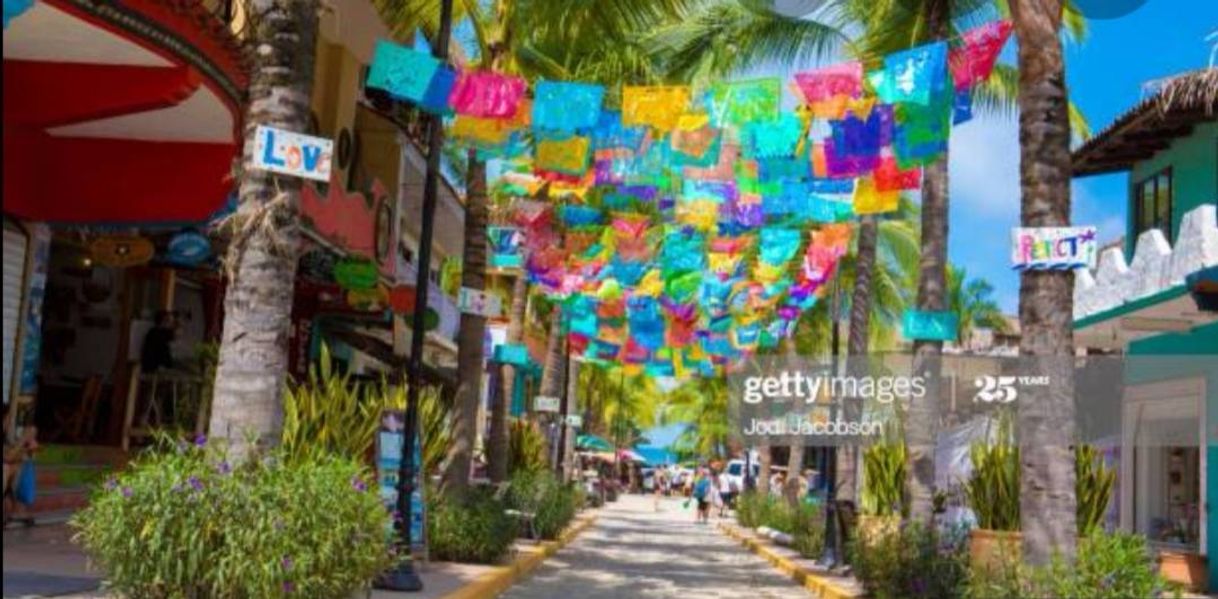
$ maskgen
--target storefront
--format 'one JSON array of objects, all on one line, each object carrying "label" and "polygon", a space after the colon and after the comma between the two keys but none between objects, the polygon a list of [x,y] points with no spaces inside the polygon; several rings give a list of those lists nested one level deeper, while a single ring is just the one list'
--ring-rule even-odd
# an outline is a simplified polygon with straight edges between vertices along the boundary
[{"label": "storefront", "polygon": [[1215,286],[1203,275],[1218,266],[1218,116],[1200,88],[1205,83],[1200,71],[1167,79],[1166,89],[1149,96],[1073,153],[1075,176],[1128,171],[1130,196],[1113,200],[1126,203],[1127,225],[1123,243],[1113,243],[1100,253],[1097,269],[1076,271],[1074,299],[1075,344],[1086,353],[1120,357],[1124,362],[1119,445],[1111,449],[1119,457],[1118,506],[1120,528],[1143,534],[1160,553],[1164,574],[1195,589],[1218,590],[1218,516],[1213,505],[1218,493],[1218,333]]},{"label": "storefront", "polygon": [[[167,3],[151,0],[100,3],[83,0],[39,0],[7,23],[3,43],[5,91],[4,130],[4,397],[13,427],[37,426],[42,451],[38,496],[30,512],[39,517],[82,505],[94,471],[124,461],[122,448],[154,426],[175,423],[187,430],[198,429],[205,343],[219,331],[220,285],[213,241],[205,235],[207,224],[228,206],[232,191],[231,170],[241,139],[241,111],[248,79],[240,44],[230,28],[234,14],[228,2]],[[177,329],[162,358],[191,380],[149,380],[139,366],[145,335],[162,312]]]}]

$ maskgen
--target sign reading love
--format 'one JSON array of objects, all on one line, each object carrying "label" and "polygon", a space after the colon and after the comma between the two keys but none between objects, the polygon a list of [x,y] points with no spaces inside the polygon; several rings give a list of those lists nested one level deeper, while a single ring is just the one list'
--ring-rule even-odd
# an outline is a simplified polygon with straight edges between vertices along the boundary
[{"label": "sign reading love", "polygon": [[253,154],[253,166],[257,169],[326,182],[330,180],[333,150],[333,142],[328,139],[291,132],[263,125],[258,127],[255,134],[255,146]]}]

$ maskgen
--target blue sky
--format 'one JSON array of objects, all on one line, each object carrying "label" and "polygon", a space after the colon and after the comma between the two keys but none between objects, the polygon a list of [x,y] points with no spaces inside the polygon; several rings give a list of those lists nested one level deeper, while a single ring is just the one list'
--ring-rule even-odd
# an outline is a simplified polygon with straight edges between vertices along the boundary
[{"label": "blue sky", "polygon": [[[1094,130],[1100,130],[1141,99],[1145,82],[1207,65],[1211,48],[1204,38],[1218,27],[1218,2],[1187,2],[1187,9],[1177,0],[1150,0],[1137,11],[1115,20],[1090,20],[1089,37],[1082,43],[1066,47],[1067,79],[1071,99],[1081,108]],[[951,207],[950,258],[974,276],[987,277],[996,288],[996,298],[1006,312],[1018,311],[1018,276],[1009,269],[1009,229],[1018,223],[1019,188],[1017,115],[982,116],[953,130],[950,164]],[[1101,239],[1108,242],[1124,233],[1127,175],[1121,174],[1076,179],[1072,187],[1074,223],[1099,226]],[[1014,59],[1014,41],[1003,55]]]}]

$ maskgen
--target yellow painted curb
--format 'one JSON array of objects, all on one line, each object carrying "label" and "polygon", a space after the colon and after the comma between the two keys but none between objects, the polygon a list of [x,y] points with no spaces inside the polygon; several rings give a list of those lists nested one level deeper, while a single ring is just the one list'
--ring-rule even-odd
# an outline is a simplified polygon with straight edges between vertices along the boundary
[{"label": "yellow painted curb", "polygon": [[865,596],[849,589],[845,589],[783,555],[776,552],[767,544],[745,534],[735,527],[721,523],[718,528],[729,536],[772,564],[777,570],[790,577],[805,588],[811,591],[823,599],[856,599]]},{"label": "yellow painted curb", "polygon": [[480,576],[472,582],[446,595],[441,599],[493,599],[529,574],[551,556],[574,539],[595,522],[595,515],[591,515],[577,519],[559,537],[557,541],[542,541],[535,546],[518,548],[517,553],[511,564],[496,567]]}]

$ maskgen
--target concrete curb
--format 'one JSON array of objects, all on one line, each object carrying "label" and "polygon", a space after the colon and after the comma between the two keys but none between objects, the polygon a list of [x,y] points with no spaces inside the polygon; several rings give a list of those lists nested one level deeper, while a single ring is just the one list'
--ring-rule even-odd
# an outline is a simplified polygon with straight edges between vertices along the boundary
[{"label": "concrete curb", "polygon": [[510,564],[496,567],[465,586],[444,596],[442,599],[493,599],[530,574],[547,559],[575,539],[578,535],[594,524],[596,519],[595,514],[577,518],[555,541],[543,541],[534,546],[518,548],[516,556]]},{"label": "concrete curb", "polygon": [[863,592],[841,587],[838,583],[823,576],[779,553],[768,543],[756,538],[747,532],[733,525],[721,523],[717,527],[723,532],[769,562],[778,570],[823,599],[857,599],[865,596]]}]

